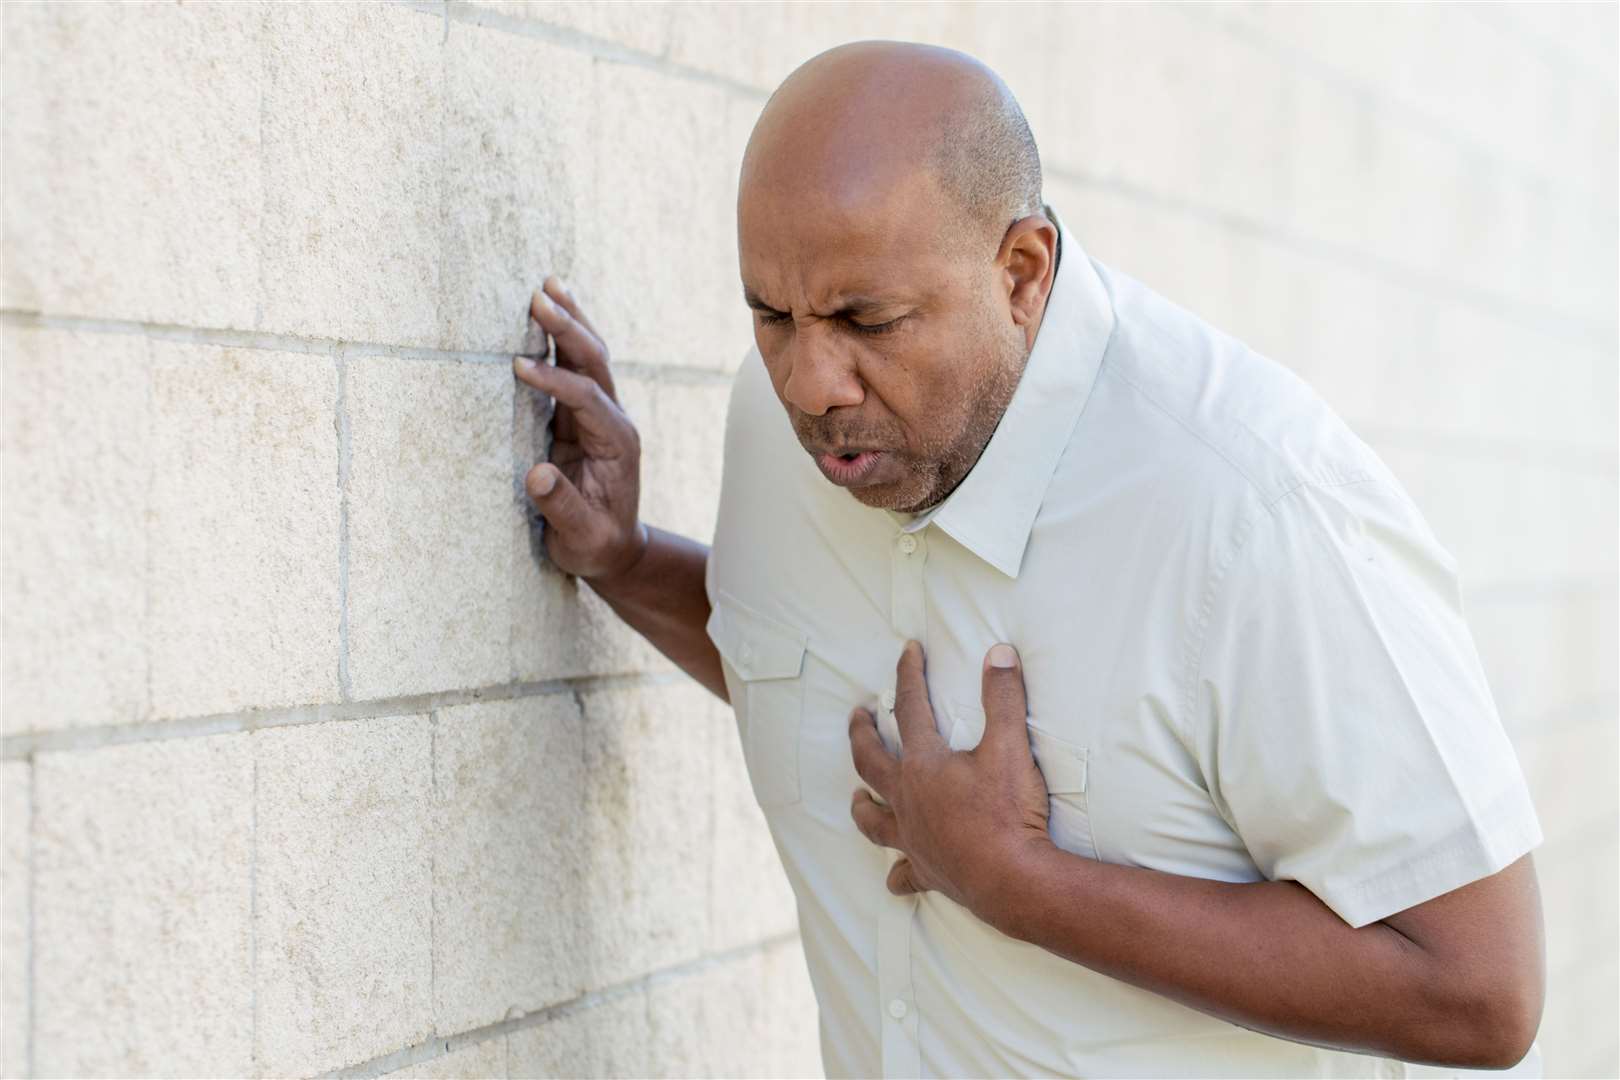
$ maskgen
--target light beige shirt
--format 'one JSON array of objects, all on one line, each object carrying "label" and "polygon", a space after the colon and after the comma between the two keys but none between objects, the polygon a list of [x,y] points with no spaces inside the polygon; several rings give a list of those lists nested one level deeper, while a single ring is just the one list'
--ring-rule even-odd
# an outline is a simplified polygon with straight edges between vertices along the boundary
[{"label": "light beige shirt", "polygon": [[[930,702],[952,747],[973,747],[983,731],[980,660],[995,641],[1014,643],[1025,670],[1031,744],[1051,793],[1050,830],[1058,846],[1083,857],[1224,881],[1296,880],[1358,928],[1496,871],[1541,843],[1539,824],[1462,616],[1455,565],[1392,473],[1298,377],[1085,253],[1065,227],[1060,266],[1034,349],[1008,409],[974,469],[943,502],[916,517],[866,507],[824,478],[797,440],[756,350],[737,372],[728,413],[720,511],[707,576],[710,636],[720,652],[753,786],[797,897],[804,949],[820,1008],[823,1063],[833,1076],[1398,1076],[1436,1071],[1277,1039],[1220,1020],[1003,935],[939,893],[893,897],[883,882],[896,853],[865,840],[848,814],[857,778],[846,733],[852,707],[871,706],[893,751],[895,663],[908,636],[925,645]],[[1512,1075],[1538,1075],[1537,1050]]]}]

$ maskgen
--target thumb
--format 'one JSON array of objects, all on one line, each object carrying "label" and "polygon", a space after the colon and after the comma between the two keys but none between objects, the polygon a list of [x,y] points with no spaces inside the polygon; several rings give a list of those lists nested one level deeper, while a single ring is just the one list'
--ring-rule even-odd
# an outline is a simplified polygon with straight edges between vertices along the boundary
[{"label": "thumb", "polygon": [[1010,644],[998,643],[987,652],[982,673],[982,699],[986,720],[981,744],[1001,748],[1021,747],[1028,753],[1028,742],[1026,697],[1021,665],[1016,651]]},{"label": "thumb", "polygon": [[579,536],[585,525],[586,516],[590,508],[576,487],[553,463],[539,463],[527,473],[525,484],[528,495],[549,526],[567,536]]}]

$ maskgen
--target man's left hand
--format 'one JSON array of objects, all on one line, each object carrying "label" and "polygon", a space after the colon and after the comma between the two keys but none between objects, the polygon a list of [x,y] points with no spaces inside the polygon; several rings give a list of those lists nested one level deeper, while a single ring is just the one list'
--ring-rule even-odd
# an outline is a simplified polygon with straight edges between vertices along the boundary
[{"label": "man's left hand", "polygon": [[[1012,646],[998,645],[984,658],[981,674],[985,729],[977,747],[954,752],[939,731],[928,698],[922,646],[908,640],[899,659],[895,711],[902,746],[897,757],[882,744],[872,713],[861,707],[852,712],[849,730],[856,770],[872,790],[856,789],[850,813],[863,834],[875,844],[901,851],[886,880],[889,890],[897,895],[937,889],[994,925],[998,897],[1017,876],[1017,866],[1053,847],[1048,832],[1049,792],[1030,749],[1022,673]],[[1008,666],[993,665],[999,649]]]}]

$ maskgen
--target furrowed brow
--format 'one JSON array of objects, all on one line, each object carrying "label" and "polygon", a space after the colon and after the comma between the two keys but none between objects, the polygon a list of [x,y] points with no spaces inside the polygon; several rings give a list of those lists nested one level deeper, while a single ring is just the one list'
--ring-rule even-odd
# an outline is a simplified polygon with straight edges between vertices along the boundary
[{"label": "furrowed brow", "polygon": [[878,297],[858,295],[844,298],[840,306],[831,313],[831,317],[849,317],[869,314],[875,311],[894,307],[899,301]]},{"label": "furrowed brow", "polygon": [[745,302],[748,307],[754,310],[769,314],[775,314],[780,315],[785,313],[768,305],[756,294],[751,289],[745,288],[744,295]]}]

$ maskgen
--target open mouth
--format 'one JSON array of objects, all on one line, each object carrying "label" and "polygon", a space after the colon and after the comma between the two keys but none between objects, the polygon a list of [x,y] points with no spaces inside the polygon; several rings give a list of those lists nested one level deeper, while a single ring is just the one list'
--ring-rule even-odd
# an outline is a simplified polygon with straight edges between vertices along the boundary
[{"label": "open mouth", "polygon": [[821,453],[815,456],[818,465],[829,480],[842,486],[852,486],[869,478],[883,456],[883,451],[863,450],[840,454]]}]

